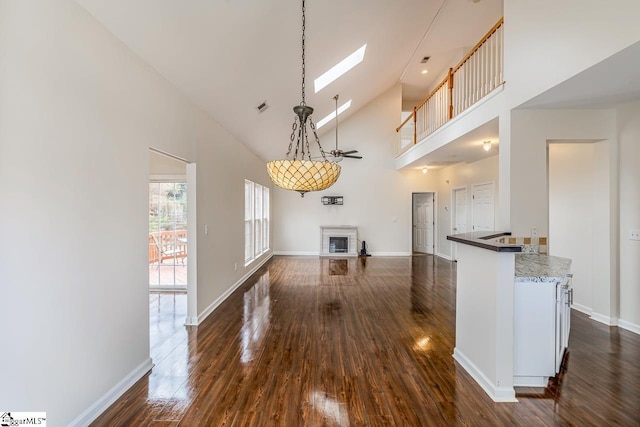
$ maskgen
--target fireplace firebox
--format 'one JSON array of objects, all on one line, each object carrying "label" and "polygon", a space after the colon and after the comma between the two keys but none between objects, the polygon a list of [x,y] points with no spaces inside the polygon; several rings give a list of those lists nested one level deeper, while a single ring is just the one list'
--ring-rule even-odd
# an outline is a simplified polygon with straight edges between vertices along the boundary
[{"label": "fireplace firebox", "polygon": [[349,253],[348,241],[348,237],[344,236],[338,236],[334,237],[329,237],[329,253]]}]

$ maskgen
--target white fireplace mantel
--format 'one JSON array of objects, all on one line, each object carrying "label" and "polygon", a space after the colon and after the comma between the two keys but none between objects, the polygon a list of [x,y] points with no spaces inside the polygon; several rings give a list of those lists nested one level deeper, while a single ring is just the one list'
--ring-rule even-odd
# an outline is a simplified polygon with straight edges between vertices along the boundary
[{"label": "white fireplace mantel", "polygon": [[[338,256],[353,257],[358,255],[357,230],[357,226],[347,225],[326,225],[320,227],[321,247],[320,256]],[[331,253],[329,242],[331,237],[348,237],[348,249],[346,253]]]}]

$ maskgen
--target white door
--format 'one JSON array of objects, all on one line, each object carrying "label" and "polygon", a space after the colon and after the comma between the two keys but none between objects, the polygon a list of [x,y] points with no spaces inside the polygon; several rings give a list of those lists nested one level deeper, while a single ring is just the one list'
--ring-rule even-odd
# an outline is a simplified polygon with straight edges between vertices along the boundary
[{"label": "white door", "polygon": [[489,183],[487,184],[473,185],[472,194],[472,207],[473,219],[472,223],[473,231],[490,231],[494,230],[494,196],[493,183]]},{"label": "white door", "polygon": [[418,252],[432,254],[434,253],[434,193],[418,193],[413,195],[413,251]]},{"label": "white door", "polygon": [[453,219],[453,228],[452,230],[453,234],[466,233],[467,231],[467,188],[460,188],[453,191],[454,206]]},{"label": "white door", "polygon": [[[453,189],[453,202],[452,223],[453,225],[452,230],[452,234],[467,233],[467,215],[468,209],[467,192],[467,188]],[[457,247],[456,243],[452,242],[452,259],[457,261]]]}]

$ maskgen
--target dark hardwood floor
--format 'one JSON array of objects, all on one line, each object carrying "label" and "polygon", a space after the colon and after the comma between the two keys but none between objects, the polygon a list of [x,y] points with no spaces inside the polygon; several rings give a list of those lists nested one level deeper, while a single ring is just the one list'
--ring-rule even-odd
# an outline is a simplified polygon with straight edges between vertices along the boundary
[{"label": "dark hardwood floor", "polygon": [[562,374],[545,389],[517,389],[519,403],[494,403],[452,358],[455,329],[455,264],[429,255],[400,258],[362,258],[345,260],[275,257],[255,274],[198,327],[183,327],[184,295],[151,296],[152,357],[157,366],[95,421],[95,426],[394,426],[505,425],[640,426],[640,335],[599,324],[574,310],[569,351]]}]

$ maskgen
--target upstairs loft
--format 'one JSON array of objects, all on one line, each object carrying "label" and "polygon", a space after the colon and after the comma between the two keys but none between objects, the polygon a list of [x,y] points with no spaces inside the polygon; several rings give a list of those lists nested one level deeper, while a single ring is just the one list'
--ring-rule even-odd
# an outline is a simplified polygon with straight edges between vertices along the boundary
[{"label": "upstairs loft", "polygon": [[469,52],[455,65],[450,68],[445,78],[422,100],[415,106],[411,112],[396,129],[399,134],[397,152],[397,156],[401,156],[413,147],[419,144],[443,126],[456,118],[480,101],[492,94],[505,83],[503,74],[504,62],[503,48],[504,44],[504,18],[501,18]]}]

